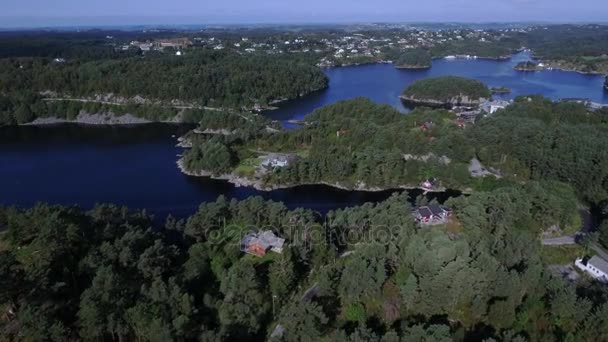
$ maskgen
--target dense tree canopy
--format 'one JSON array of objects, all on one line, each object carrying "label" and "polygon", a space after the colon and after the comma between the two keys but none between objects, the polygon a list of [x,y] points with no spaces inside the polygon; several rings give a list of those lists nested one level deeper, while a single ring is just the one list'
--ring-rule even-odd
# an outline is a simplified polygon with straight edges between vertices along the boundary
[{"label": "dense tree canopy", "polygon": [[399,58],[394,62],[397,68],[410,68],[415,69],[426,68],[430,68],[432,63],[431,55],[427,50],[421,49],[410,49],[401,54]]},{"label": "dense tree canopy", "polygon": [[[340,102],[319,109],[306,117],[306,125],[298,130],[269,133],[264,131],[241,139],[223,139],[237,160],[234,165],[257,154],[251,151],[269,151],[301,154],[305,156],[285,167],[268,174],[263,181],[272,184],[292,185],[314,183],[329,183],[351,188],[392,188],[404,186],[416,186],[427,178],[437,178],[443,187],[457,189],[486,189],[514,182],[551,180],[565,183],[575,189],[577,196],[592,203],[600,203],[608,198],[608,181],[604,172],[608,167],[604,149],[598,148],[605,139],[608,120],[602,112],[589,112],[583,104],[551,101],[545,97],[520,97],[505,110],[480,120],[464,129],[456,125],[455,116],[446,111],[419,108],[405,115],[388,106],[376,104],[363,98]],[[499,171],[503,178],[497,181],[494,177],[472,178],[467,167],[475,156],[485,165]],[[185,158],[194,162],[204,156],[194,149],[185,153]]]},{"label": "dense tree canopy", "polygon": [[[66,98],[82,98],[96,101],[89,106],[99,110],[112,104],[149,105],[160,105],[176,107],[192,105],[233,108],[252,108],[257,105],[268,106],[274,102],[297,97],[327,87],[327,78],[320,69],[297,58],[264,55],[242,56],[234,53],[210,52],[205,50],[182,56],[168,56],[164,55],[87,61],[76,60],[63,63],[41,58],[0,59],[0,110],[6,116],[18,110],[15,121],[21,122],[32,117],[56,116],[65,117],[66,107],[77,106],[73,111],[82,109],[87,103],[70,102],[64,104]],[[40,99],[42,94],[53,99],[64,99],[59,108],[48,108]],[[110,107],[123,113],[134,108]],[[31,114],[23,113],[27,106]],[[113,95],[105,100],[107,94]]]},{"label": "dense tree canopy", "polygon": [[583,196],[592,202],[597,203],[608,198],[608,181],[605,164],[608,159],[606,150],[597,146],[603,146],[606,136],[606,118],[599,113],[589,114],[582,105],[569,103],[554,103],[547,99],[536,97],[525,97],[517,99],[515,104],[494,116],[482,120],[471,129],[471,135],[478,145],[478,154],[482,160],[503,170],[527,179],[554,179],[569,183]]},{"label": "dense tree canopy", "polygon": [[147,56],[143,58],[126,58],[115,60],[103,60],[84,62],[55,63],[44,59],[7,59],[0,61],[0,92],[7,93],[29,89],[35,91],[52,91],[64,95],[76,97],[86,97],[111,93],[121,97],[131,98],[138,96],[154,101],[159,100],[170,102],[174,100],[220,107],[225,106],[229,107],[252,106],[257,103],[265,106],[274,100],[297,97],[311,91],[324,88],[327,84],[327,78],[320,69],[288,58],[268,56],[241,56],[229,53],[202,52],[182,56]]},{"label": "dense tree canopy", "polygon": [[402,96],[407,99],[414,101],[415,100],[441,104],[463,104],[479,102],[479,99],[488,99],[492,96],[489,88],[481,82],[476,80],[453,76],[428,78],[415,81],[404,89]]},{"label": "dense tree canopy", "polygon": [[[308,341],[323,338],[339,341],[387,341],[408,340],[437,341],[497,339],[502,340],[570,340],[575,337],[599,341],[607,338],[608,296],[606,288],[587,281],[571,284],[546,272],[535,237],[546,223],[559,218],[559,212],[546,207],[559,208],[560,197],[552,201],[544,191],[552,187],[531,185],[508,187],[449,200],[455,215],[453,224],[431,228],[418,228],[413,220],[407,194],[396,194],[384,202],[330,212],[324,221],[309,210],[288,210],[284,205],[252,198],[239,202],[220,199],[203,205],[185,222],[169,217],[162,228],[144,213],[108,205],[97,206],[87,213],[75,208],[40,205],[28,210],[0,208],[0,226],[5,228],[0,251],[0,330],[8,340],[203,340],[207,341],[266,340],[276,329],[275,341]],[[264,227],[287,239],[283,254],[269,253],[261,259],[239,251],[239,242],[244,233]]]}]

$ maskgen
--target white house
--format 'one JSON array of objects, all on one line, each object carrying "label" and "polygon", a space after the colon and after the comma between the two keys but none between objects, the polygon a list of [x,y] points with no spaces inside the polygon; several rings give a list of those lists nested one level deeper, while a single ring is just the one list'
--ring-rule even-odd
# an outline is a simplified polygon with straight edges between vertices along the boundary
[{"label": "white house", "polygon": [[502,100],[489,100],[481,104],[480,108],[484,111],[489,114],[493,114],[497,112],[499,110],[504,109],[511,104],[511,102]]},{"label": "white house", "polygon": [[588,260],[582,259],[580,258],[575,260],[575,265],[580,269],[587,273],[594,278],[598,280],[603,282],[608,283],[608,262],[603,259],[596,256],[594,256]]},{"label": "white house", "polygon": [[261,163],[262,166],[274,168],[280,168],[288,166],[295,158],[295,156],[293,155],[273,154],[269,154]]}]

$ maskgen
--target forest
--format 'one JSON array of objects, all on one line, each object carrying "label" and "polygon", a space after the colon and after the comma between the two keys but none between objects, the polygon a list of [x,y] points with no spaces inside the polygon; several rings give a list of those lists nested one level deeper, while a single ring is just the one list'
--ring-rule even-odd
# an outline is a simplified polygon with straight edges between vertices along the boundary
[{"label": "forest", "polygon": [[[415,187],[427,178],[438,178],[441,187],[471,191],[485,190],[520,182],[551,180],[568,184],[575,192],[574,196],[585,202],[599,205],[608,201],[608,152],[596,146],[603,146],[608,128],[608,119],[603,111],[589,112],[583,104],[552,101],[541,96],[517,97],[514,104],[495,114],[481,119],[476,124],[463,127],[458,126],[454,115],[445,110],[418,108],[406,116],[387,105],[380,105],[363,98],[339,102],[316,110],[305,118],[306,125],[299,130],[268,132],[260,129],[248,136],[217,136],[199,141],[199,145],[184,154],[184,158],[191,163],[193,171],[197,171],[196,163],[208,157],[199,149],[223,146],[228,153],[212,155],[230,157],[214,163],[226,166],[220,170],[225,172],[256,156],[256,150],[295,154],[303,156],[286,167],[277,169],[265,175],[262,181],[271,184],[293,185],[315,183],[328,183],[347,188],[382,188]],[[497,170],[502,179],[471,177],[468,168],[471,158],[477,158],[487,167]]]},{"label": "forest", "polygon": [[497,59],[502,59],[509,58],[515,51],[521,47],[521,42],[512,38],[504,37],[496,41],[488,42],[480,42],[475,39],[470,39],[459,41],[451,41],[439,44],[437,44],[430,49],[431,55],[434,57],[444,57],[450,55],[465,55],[476,56],[480,58]]},{"label": "forest", "polygon": [[588,73],[608,73],[608,58],[606,58],[606,51],[608,51],[608,28],[601,25],[553,25],[546,27],[538,27],[525,33],[517,35],[515,38],[521,41],[523,46],[531,48],[536,58],[540,59],[554,67],[567,70],[571,70]]},{"label": "forest", "polygon": [[[307,209],[289,210],[282,204],[253,197],[243,201],[220,199],[201,205],[197,212],[183,221],[168,217],[163,227],[145,213],[111,205],[99,205],[89,211],[41,204],[30,209],[0,208],[0,300],[2,336],[7,340],[56,341],[81,340],[214,341],[250,340],[293,341],[489,341],[536,341],[607,340],[608,289],[587,279],[571,284],[547,271],[536,236],[550,221],[571,216],[571,204],[564,201],[554,184],[533,182],[451,199],[446,203],[454,209],[454,219],[446,226],[419,229],[413,221],[407,193],[395,194],[385,202],[329,212],[324,218]],[[239,242],[244,233],[268,228],[287,240],[282,253],[269,253],[261,258],[239,252]]]},{"label": "forest", "polygon": [[[42,103],[42,97],[95,99],[99,95],[113,94],[109,102],[133,105],[153,105],[165,107],[204,106],[232,109],[251,109],[257,106],[264,108],[278,101],[295,98],[326,87],[328,79],[320,69],[297,57],[269,56],[265,55],[243,56],[229,52],[197,51],[184,56],[150,55],[139,57],[86,61],[76,60],[60,63],[44,58],[13,58],[0,60],[0,110],[2,122],[24,122],[33,117],[44,117],[55,112]],[[61,104],[67,107],[78,104]],[[56,111],[61,118],[63,111]],[[136,110],[134,114],[145,112]]]},{"label": "forest", "polygon": [[399,56],[399,57],[394,63],[397,68],[415,69],[419,69],[430,68],[432,64],[431,54],[427,50],[421,49],[410,49],[412,50],[407,50]]},{"label": "forest", "polygon": [[402,93],[402,97],[410,101],[435,102],[440,104],[463,103],[475,103],[479,104],[480,99],[487,99],[491,98],[491,91],[485,84],[477,80],[454,76],[444,76],[442,77],[435,77],[416,80],[405,88]]},{"label": "forest", "polygon": [[[236,136],[214,136],[195,145],[192,149],[185,152],[184,159],[193,171],[201,170],[194,167],[198,160],[209,158],[199,149],[206,146],[224,145],[231,151],[230,155],[237,158],[215,162],[236,167],[239,163],[256,156],[257,150],[299,154],[307,156],[286,167],[269,174],[264,182],[271,184],[284,184],[293,185],[318,182],[337,183],[346,188],[355,188],[359,186],[389,188],[399,185],[415,186],[429,176],[440,178],[444,186],[458,188],[480,185],[483,181],[476,182],[470,179],[467,169],[467,163],[473,157],[474,149],[465,142],[464,131],[455,124],[447,111],[436,111],[425,109],[418,109],[406,116],[387,105],[380,105],[363,98],[343,101],[318,109],[305,118],[307,124],[298,130],[271,132],[260,131],[249,139],[241,139]],[[406,161],[403,156],[406,152],[415,156],[433,155],[425,161],[413,159]],[[421,130],[420,126],[427,122],[433,122],[432,128],[426,131]],[[443,156],[451,158],[449,163],[445,163]]]}]

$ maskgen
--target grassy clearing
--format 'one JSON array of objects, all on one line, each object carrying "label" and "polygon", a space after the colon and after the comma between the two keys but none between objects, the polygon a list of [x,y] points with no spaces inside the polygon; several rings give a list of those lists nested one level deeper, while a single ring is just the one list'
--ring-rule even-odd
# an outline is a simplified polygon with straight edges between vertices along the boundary
[{"label": "grassy clearing", "polygon": [[584,256],[585,254],[584,248],[581,246],[576,244],[574,245],[552,246],[543,246],[541,252],[541,257],[544,263],[548,265],[561,264],[566,264],[573,263],[575,259]]},{"label": "grassy clearing", "polygon": [[298,156],[302,158],[307,158],[309,156],[310,150],[308,149],[302,149],[304,150],[300,150],[295,153]]},{"label": "grassy clearing", "polygon": [[255,172],[255,170],[260,164],[263,160],[263,158],[259,157],[251,157],[253,158],[248,158],[241,161],[234,171],[238,176],[253,176]]}]

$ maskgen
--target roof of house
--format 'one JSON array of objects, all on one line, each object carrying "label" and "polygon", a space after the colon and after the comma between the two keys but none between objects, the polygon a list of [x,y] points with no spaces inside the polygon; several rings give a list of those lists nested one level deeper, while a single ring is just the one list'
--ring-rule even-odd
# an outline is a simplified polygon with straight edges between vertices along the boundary
[{"label": "roof of house", "polygon": [[446,211],[440,206],[436,204],[430,204],[428,207],[430,211],[431,211],[434,216],[439,215]]},{"label": "roof of house", "polygon": [[272,231],[265,231],[260,233],[253,233],[245,235],[242,240],[241,243],[242,248],[247,248],[253,244],[257,244],[263,248],[267,249],[271,247],[282,248],[285,242],[285,239],[277,237]]},{"label": "roof of house", "polygon": [[278,154],[270,153],[272,154],[268,154],[265,160],[267,162],[275,161],[284,162],[288,162],[293,160],[297,157],[296,156],[292,154]]},{"label": "roof of house", "polygon": [[597,256],[593,256],[592,258],[588,260],[587,264],[593,266],[599,270],[606,274],[608,274],[608,261],[605,260]]},{"label": "roof of house", "polygon": [[422,208],[418,208],[418,214],[423,217],[429,217],[433,216],[433,214],[431,210],[427,207],[420,207]]}]

